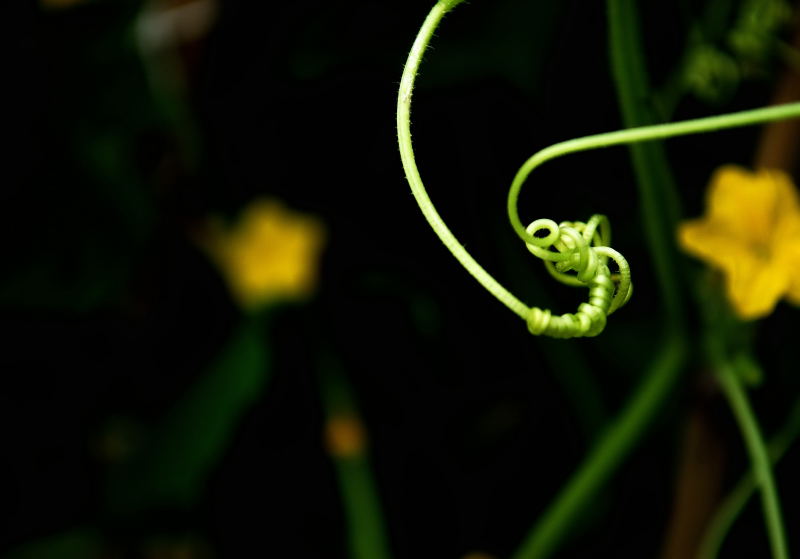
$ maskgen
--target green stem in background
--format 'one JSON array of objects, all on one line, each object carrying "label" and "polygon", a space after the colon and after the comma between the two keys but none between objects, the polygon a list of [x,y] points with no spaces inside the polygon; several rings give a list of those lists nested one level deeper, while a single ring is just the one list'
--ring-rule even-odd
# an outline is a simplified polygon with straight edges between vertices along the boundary
[{"label": "green stem in background", "polygon": [[321,392],[330,436],[330,425],[332,421],[339,421],[345,440],[337,445],[328,440],[328,449],[334,462],[345,513],[348,537],[349,556],[353,559],[390,559],[391,555],[377,489],[372,473],[366,448],[366,437],[351,388],[344,377],[337,362],[329,354],[323,356],[320,363],[321,372],[320,376]]},{"label": "green stem in background", "polygon": [[724,358],[721,350],[712,340],[708,345],[709,356],[720,384],[737,421],[750,457],[754,480],[761,490],[762,507],[773,559],[789,559],[788,551],[778,495],[767,451],[756,418],[748,400],[747,395],[732,365]]},{"label": "green stem in background", "polygon": [[335,464],[344,503],[350,554],[351,559],[390,559],[390,555],[380,512],[380,506],[377,496],[377,492],[369,465],[365,459],[337,459]]},{"label": "green stem in background", "polygon": [[270,313],[245,318],[203,374],[197,378],[154,428],[148,441],[131,460],[122,462],[109,471],[106,490],[107,509],[117,515],[133,515],[146,511],[173,507],[191,509],[202,497],[209,479],[232,440],[232,436],[246,412],[260,398],[271,376],[271,351],[268,334]]},{"label": "green stem in background", "polygon": [[480,266],[459,242],[446,225],[438,213],[428,195],[422,181],[416,164],[412,145],[410,127],[410,106],[415,79],[424,53],[435,30],[445,13],[458,4],[460,0],[452,1],[439,1],[432,9],[420,29],[410,52],[400,83],[397,106],[397,125],[399,149],[408,182],[423,214],[430,225],[448,249],[470,274],[484,287],[502,303],[523,319],[527,318],[529,311],[528,307],[513,295]]},{"label": "green stem in background", "polygon": [[[662,300],[667,317],[667,328],[673,331],[681,331],[684,323],[682,298],[679,284],[674,281],[677,257],[672,239],[677,221],[681,213],[677,192],[663,147],[658,143],[631,145],[630,152],[638,189],[642,221]],[[628,128],[654,124],[656,120],[653,109],[645,62],[643,55],[644,48],[638,23],[638,16],[635,0],[607,0],[607,21],[609,32],[609,51],[611,66],[623,123]]]},{"label": "green stem in background", "polygon": [[[718,555],[720,549],[734,522],[744,508],[757,487],[755,475],[751,470],[741,478],[734,488],[722,502],[707,528],[698,551],[697,559],[715,559]],[[774,436],[767,446],[768,455],[773,464],[779,462],[794,441],[800,434],[800,399],[795,404],[780,432]]]},{"label": "green stem in background", "polygon": [[686,347],[682,337],[671,337],[667,342],[644,376],[644,380],[624,408],[565,486],[535,524],[517,552],[513,555],[513,559],[541,559],[552,554],[567,534],[573,522],[630,451],[641,436],[676,381],[686,358]]},{"label": "green stem in background", "polygon": [[[583,353],[575,351],[571,345],[540,336],[534,338],[536,346],[549,370],[559,372],[554,376],[570,403],[570,407],[588,443],[595,443],[609,419],[609,413],[600,388],[602,380],[596,365],[589,360]],[[535,294],[538,301],[545,306],[551,306],[552,300],[547,287],[539,276],[527,274],[528,268],[524,253],[515,244],[501,243],[497,248],[500,262],[504,264],[503,271],[509,279],[509,287],[516,292]],[[503,227],[508,225],[502,221]]]}]

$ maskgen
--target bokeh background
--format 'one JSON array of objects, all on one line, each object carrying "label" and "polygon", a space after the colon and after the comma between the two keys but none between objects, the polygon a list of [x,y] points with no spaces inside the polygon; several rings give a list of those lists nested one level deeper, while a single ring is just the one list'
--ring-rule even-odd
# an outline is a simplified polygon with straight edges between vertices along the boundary
[{"label": "bokeh background", "polygon": [[[610,216],[616,246],[632,264],[636,291],[596,340],[537,340],[458,266],[425,223],[404,179],[396,144],[394,104],[405,55],[432,2],[249,2],[233,0],[44,0],[5,3],[4,128],[8,140],[2,180],[3,273],[0,277],[2,340],[0,549],[4,557],[123,558],[347,557],[348,541],[341,480],[325,436],[326,418],[339,406],[358,411],[369,439],[369,460],[392,557],[459,558],[473,552],[508,557],[628,396],[658,347],[663,320],[626,148],[573,155],[536,171],[521,199],[522,219],[584,220],[598,211]],[[586,293],[555,284],[516,238],[505,217],[505,195],[516,168],[535,151],[560,140],[621,127],[609,66],[604,5],[574,0],[498,0],[465,4],[446,19],[423,65],[411,118],[418,163],[435,205],[460,240],[489,271],[527,303],[567,313]],[[701,359],[695,359],[636,449],[582,515],[559,556],[657,557],[668,547],[689,427],[699,414],[709,431],[709,478],[728,489],[748,467],[738,432]],[[653,104],[665,119],[680,119],[767,105],[796,66],[791,49],[742,62],[725,49],[725,34],[746,1],[640,3]],[[307,254],[310,285],[248,308],[233,294],[214,242],[257,200],[278,200],[290,215],[313,221],[320,248]],[[701,214],[707,178],[722,163],[750,165],[763,142],[762,129],[749,128],[670,141],[666,146],[687,217]],[[797,310],[782,304],[754,335],[767,379],[752,395],[766,433],[776,432],[800,392],[795,346]],[[767,556],[759,506],[750,505],[727,542],[723,557]],[[791,544],[800,550],[800,498],[796,476],[800,454],[790,451],[777,470]],[[697,45],[714,45],[734,66],[699,62],[693,55]],[[790,20],[775,31],[778,40],[791,45],[795,24]]]}]

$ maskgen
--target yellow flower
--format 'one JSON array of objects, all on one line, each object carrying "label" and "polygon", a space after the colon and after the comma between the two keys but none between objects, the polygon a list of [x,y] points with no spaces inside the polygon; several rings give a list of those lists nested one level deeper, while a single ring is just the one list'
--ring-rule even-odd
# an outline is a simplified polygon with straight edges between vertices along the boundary
[{"label": "yellow flower", "polygon": [[244,309],[255,309],[273,301],[305,298],[311,294],[316,282],[319,253],[324,241],[324,231],[321,223],[315,218],[292,212],[275,200],[259,199],[250,204],[243,212],[239,220],[232,228],[226,229],[218,225],[214,227],[210,236],[204,243],[225,277],[233,295]]},{"label": "yellow flower", "polygon": [[781,297],[800,305],[800,204],[797,192],[790,178],[781,171],[763,169],[753,173],[735,166],[726,166],[718,169],[713,175],[707,196],[707,212],[703,218],[682,223],[678,231],[679,243],[685,251],[704,260],[724,273],[727,296],[737,314],[743,319],[755,319],[770,314]]}]

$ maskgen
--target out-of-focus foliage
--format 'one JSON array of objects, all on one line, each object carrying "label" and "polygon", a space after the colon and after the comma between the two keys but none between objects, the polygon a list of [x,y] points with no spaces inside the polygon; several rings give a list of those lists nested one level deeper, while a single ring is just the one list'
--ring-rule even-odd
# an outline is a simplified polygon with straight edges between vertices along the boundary
[{"label": "out-of-focus foliage", "polygon": [[128,461],[117,465],[110,473],[108,489],[109,510],[122,514],[130,514],[160,508],[189,508],[201,498],[209,475],[225,451],[242,416],[261,395],[269,374],[269,349],[258,322],[252,321],[242,325],[208,369],[174,405],[153,429],[149,439],[139,452]]},{"label": "out-of-focus foliage", "polygon": [[[392,113],[399,73],[410,42],[432,2],[283,3],[192,0],[44,0],[14,3],[27,17],[5,16],[24,51],[13,59],[25,71],[4,81],[17,100],[8,106],[18,150],[8,163],[21,177],[3,181],[4,270],[0,278],[1,324],[12,332],[0,357],[5,383],[2,401],[4,547],[12,559],[137,557],[247,557],[254,548],[267,555],[341,558],[358,545],[397,557],[508,557],[535,515],[603,432],[651,357],[662,319],[629,163],[622,148],[546,166],[522,203],[528,212],[568,219],[609,209],[616,240],[637,270],[637,295],[601,337],[574,345],[532,338],[452,262],[423,222],[402,177]],[[531,263],[505,223],[504,188],[513,169],[535,149],[563,139],[620,127],[608,65],[603,3],[501,0],[468,3],[448,17],[427,57],[415,95],[414,140],[424,178],[447,223],[487,267],[529,302],[569,310],[578,294],[549,288],[545,272]],[[657,546],[669,507],[677,433],[692,395],[678,393],[617,484],[598,494],[576,524],[564,554],[641,557]],[[766,104],[782,59],[771,49],[789,30],[783,20],[739,17],[759,2],[707,0],[702,7],[727,6],[720,29],[700,41],[715,50],[692,67],[724,110]],[[656,163],[671,162],[689,208],[713,165],[749,157],[755,136],[722,136],[668,142]],[[649,48],[629,53],[659,67],[650,80],[661,84],[670,70],[679,75],[695,21],[683,21],[675,3],[641,3]],[[779,306],[758,346],[775,366],[766,376],[786,388],[778,397],[788,399],[799,382],[786,317]],[[683,88],[662,113],[671,119],[706,114]],[[653,95],[642,90],[637,123],[652,122]],[[732,452],[730,473],[744,468],[741,457]],[[317,359],[323,346],[336,365]],[[761,543],[745,529],[738,537]]]},{"label": "out-of-focus foliage", "polygon": [[50,536],[20,547],[5,555],[5,559],[92,559],[101,557],[103,546],[100,534],[94,529],[79,528],[72,531]]},{"label": "out-of-focus foliage", "polygon": [[794,55],[793,49],[784,42],[783,34],[792,17],[792,8],[786,0],[744,0],[738,4],[725,0],[718,2],[709,2],[706,8],[705,18],[701,18],[691,32],[682,67],[682,86],[698,98],[708,103],[720,104],[731,98],[743,80],[750,78],[763,79],[779,59]]}]

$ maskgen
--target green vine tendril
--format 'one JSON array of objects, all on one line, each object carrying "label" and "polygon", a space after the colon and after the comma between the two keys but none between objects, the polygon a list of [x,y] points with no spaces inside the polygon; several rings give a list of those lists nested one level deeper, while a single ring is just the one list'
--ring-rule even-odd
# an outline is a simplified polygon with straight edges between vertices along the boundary
[{"label": "green vine tendril", "polygon": [[[409,54],[400,83],[397,106],[397,123],[399,150],[408,182],[425,218],[448,249],[473,277],[503,304],[527,322],[531,334],[562,338],[596,336],[604,329],[607,317],[626,302],[632,294],[631,273],[627,262],[621,254],[609,246],[610,227],[605,216],[596,215],[587,222],[563,222],[559,224],[549,219],[538,219],[526,227],[520,219],[517,206],[520,191],[526,179],[534,169],[549,160],[570,153],[730,128],[800,116],[800,103],[796,103],[673,123],[648,126],[594,135],[555,144],[536,153],[524,163],[515,176],[508,194],[507,207],[511,225],[533,254],[544,261],[547,269],[554,278],[568,285],[589,287],[589,301],[580,305],[577,312],[555,315],[550,310],[527,306],[512,294],[475,261],[446,225],[436,210],[423,184],[415,161],[410,132],[410,110],[413,88],[423,54],[443,16],[462,0],[440,0],[433,7],[420,29]],[[612,274],[608,266],[609,258],[616,264],[619,274]]]},{"label": "green vine tendril", "polygon": [[[608,246],[610,239],[610,229],[607,217],[595,214],[587,223],[577,222],[564,222],[558,224],[548,219],[540,219],[532,222],[525,230],[532,240],[525,242],[529,251],[544,262],[547,270],[556,280],[567,285],[589,287],[589,301],[581,304],[577,313],[553,316],[550,311],[532,307],[527,316],[528,330],[535,335],[547,335],[558,338],[598,335],[604,328],[607,316],[626,303],[633,292],[629,265],[622,255]],[[607,264],[609,258],[614,261],[619,269],[618,276],[612,276]],[[546,232],[546,237],[537,237],[539,232]]]}]

